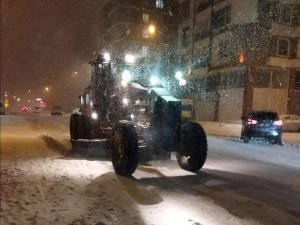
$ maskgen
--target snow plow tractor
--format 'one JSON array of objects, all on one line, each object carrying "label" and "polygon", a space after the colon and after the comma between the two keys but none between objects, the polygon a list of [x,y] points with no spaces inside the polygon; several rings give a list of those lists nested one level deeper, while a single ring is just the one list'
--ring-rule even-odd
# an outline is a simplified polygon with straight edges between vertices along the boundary
[{"label": "snow plow tractor", "polygon": [[176,156],[179,166],[184,169],[190,171],[195,172],[202,168],[205,162],[207,154],[207,141],[205,132],[199,123],[191,121],[181,121],[181,101],[173,96],[163,87],[146,87],[137,82],[130,81],[128,68],[125,63],[115,63],[105,54],[98,54],[97,59],[90,62],[91,68],[91,80],[90,84],[83,92],[80,97],[81,101],[81,106],[73,111],[70,120],[70,136],[73,141],[100,139],[105,139],[109,144],[109,150],[114,170],[118,175],[129,176],[134,173],[140,160],[166,159],[170,159],[172,152],[176,152]]}]

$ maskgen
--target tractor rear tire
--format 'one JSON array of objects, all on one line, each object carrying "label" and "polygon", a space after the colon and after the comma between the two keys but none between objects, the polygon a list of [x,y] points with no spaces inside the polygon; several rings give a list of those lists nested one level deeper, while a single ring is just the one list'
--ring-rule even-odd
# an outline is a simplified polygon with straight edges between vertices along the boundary
[{"label": "tractor rear tire", "polygon": [[79,116],[74,114],[72,114],[70,120],[70,136],[71,140],[78,140],[79,138]]},{"label": "tractor rear tire", "polygon": [[193,122],[189,122],[182,125],[181,132],[181,140],[180,147],[176,155],[177,161],[180,167],[185,170],[193,172],[196,172],[202,168],[206,160],[207,154],[207,140],[205,132],[201,125],[197,123]]},{"label": "tractor rear tire", "polygon": [[113,129],[111,141],[111,152],[112,162],[115,172],[120,175],[125,176],[129,176],[134,173],[138,165],[138,140],[136,131],[133,124],[127,121],[120,121]]}]

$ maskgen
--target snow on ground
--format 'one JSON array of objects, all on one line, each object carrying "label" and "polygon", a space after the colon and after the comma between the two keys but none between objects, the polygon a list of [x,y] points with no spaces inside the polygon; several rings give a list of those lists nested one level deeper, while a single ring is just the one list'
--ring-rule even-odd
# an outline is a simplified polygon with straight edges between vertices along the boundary
[{"label": "snow on ground", "polygon": [[[164,181],[164,173],[181,177],[186,175],[198,178],[193,174],[183,171],[176,165],[176,170],[159,165],[155,168],[147,166],[140,166],[133,179],[116,176],[114,172],[110,161],[81,157],[70,152],[70,143],[65,138],[65,127],[60,128],[61,121],[56,122],[57,118],[51,118],[50,125],[45,125],[50,121],[37,123],[35,118],[26,118],[15,116],[11,118],[1,119],[1,183],[0,198],[1,204],[0,217],[0,225],[112,225],[116,224],[141,225],[163,225],[167,224],[176,225],[201,225],[226,224],[230,225],[247,224],[259,224],[249,219],[241,218],[228,214],[226,210],[216,206],[212,201],[200,196],[196,202],[188,201],[196,198],[191,195],[186,195],[181,189],[177,190],[176,185],[182,186],[184,191],[185,185],[176,182],[174,188],[172,180]],[[216,213],[220,214],[219,218],[215,218]],[[200,211],[195,207],[200,207]]]},{"label": "snow on ground", "polygon": [[[269,146],[258,147],[251,145],[244,145],[232,139],[227,140],[230,148],[221,147],[227,142],[215,137],[209,137],[208,142],[214,144],[210,147],[209,157],[205,166],[201,173],[195,174],[181,170],[175,161],[157,161],[140,165],[133,178],[115,176],[110,160],[91,158],[72,153],[68,137],[67,118],[49,118],[37,122],[36,118],[17,117],[1,119],[1,155],[0,224],[8,225],[135,225],[254,225],[258,224],[277,225],[286,224],[295,225],[300,223],[300,213],[296,206],[299,198],[296,180],[288,181],[293,187],[278,183],[272,180],[267,181],[260,177],[256,177],[251,173],[247,174],[247,169],[254,165],[258,172],[261,165],[256,159],[255,153],[265,162],[272,163],[272,166],[264,170],[261,175],[271,174],[280,162],[280,145],[274,150],[278,156],[276,160],[267,158]],[[281,169],[277,175],[280,180],[291,168],[286,167]],[[225,153],[233,148],[236,156],[230,159]],[[233,172],[229,170],[233,168],[237,170]],[[252,156],[253,147],[256,151]],[[249,154],[244,156],[245,150]],[[270,187],[275,188],[270,192]]]}]

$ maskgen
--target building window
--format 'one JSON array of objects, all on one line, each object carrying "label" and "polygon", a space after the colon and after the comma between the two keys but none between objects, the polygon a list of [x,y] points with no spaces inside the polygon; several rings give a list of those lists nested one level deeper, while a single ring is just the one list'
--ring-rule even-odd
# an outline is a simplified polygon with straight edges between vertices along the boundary
[{"label": "building window", "polygon": [[228,74],[226,73],[222,73],[221,78],[220,85],[220,89],[222,89],[226,90],[228,87]]},{"label": "building window", "polygon": [[206,92],[210,92],[217,91],[220,85],[221,79],[221,78],[220,74],[215,74],[217,75],[208,76],[206,79]]},{"label": "building window", "polygon": [[244,83],[245,73],[242,71],[234,71],[236,72],[231,72],[229,76],[231,76],[231,82],[228,83],[229,87],[234,88],[240,88],[244,87]]},{"label": "building window", "polygon": [[280,38],[278,39],[277,48],[278,52],[276,53],[280,56],[289,56],[289,52],[290,40],[286,39],[282,39]]},{"label": "building window", "polygon": [[142,55],[144,56],[148,54],[149,52],[149,47],[147,46],[142,46]]},{"label": "building window", "polygon": [[229,55],[229,50],[230,52],[228,41],[224,40],[222,41],[220,41],[218,50],[219,58],[227,58]]},{"label": "building window", "polygon": [[185,48],[189,46],[189,32],[190,28],[188,27],[184,27],[182,30],[182,47]]},{"label": "building window", "polygon": [[209,37],[210,33],[209,26],[209,21],[207,20],[202,20],[204,21],[199,21],[197,24],[196,28],[195,29],[196,33],[195,31],[195,40],[196,42],[201,40],[202,39]]},{"label": "building window", "polygon": [[155,3],[156,7],[157,8],[162,8],[160,9],[164,8],[164,0],[156,0],[156,5]]},{"label": "building window", "polygon": [[273,70],[272,73],[272,86],[270,87],[279,89],[286,88],[287,88],[288,84],[288,76],[286,71],[280,70]]},{"label": "building window", "polygon": [[231,17],[231,7],[229,6],[226,7],[216,12],[215,13],[212,19],[212,27],[213,29],[217,29],[222,27],[230,23]]},{"label": "building window", "polygon": [[299,7],[294,5],[283,5],[280,7],[279,14],[279,18],[278,18],[280,23],[291,25],[297,25],[297,23],[299,19]]},{"label": "building window", "polygon": [[228,73],[222,73],[221,77],[220,88],[221,89],[225,90],[228,89],[240,88],[244,87],[244,81],[245,73],[242,71],[232,71]]},{"label": "building window", "polygon": [[204,1],[199,3],[199,5],[197,7],[197,11],[198,13],[206,9],[210,6],[210,2],[207,0]]},{"label": "building window", "polygon": [[288,84],[288,76],[287,71],[283,70],[276,70],[262,69],[258,69],[256,74],[255,87],[260,88],[271,88],[282,89],[287,88]]},{"label": "building window", "polygon": [[148,39],[149,37],[149,33],[147,29],[144,29],[143,32],[143,38]]},{"label": "building window", "polygon": [[295,88],[296,90],[300,90],[300,71],[298,71],[296,72],[295,83]]},{"label": "building window", "polygon": [[181,3],[180,3],[178,12],[179,12],[180,17],[183,18],[188,18],[190,15],[189,5],[190,1],[185,1]]},{"label": "building window", "polygon": [[149,14],[143,13],[143,22],[146,23],[149,21]]},{"label": "building window", "polygon": [[277,23],[293,26],[298,26],[300,23],[300,6],[296,4],[283,4],[278,1],[270,1],[270,6],[271,18],[273,18],[273,21]]},{"label": "building window", "polygon": [[204,54],[196,54],[194,55],[193,64],[193,68],[196,69],[200,68],[207,67],[208,63],[208,54],[202,53]]},{"label": "building window", "polygon": [[255,87],[260,88],[269,88],[270,86],[271,75],[271,71],[270,70],[262,69],[258,69],[256,75],[255,83]]}]

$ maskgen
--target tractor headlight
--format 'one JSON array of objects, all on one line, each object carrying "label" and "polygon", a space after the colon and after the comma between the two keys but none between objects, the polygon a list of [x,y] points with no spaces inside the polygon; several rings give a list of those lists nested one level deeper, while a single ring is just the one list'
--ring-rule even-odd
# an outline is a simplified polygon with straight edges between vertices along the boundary
[{"label": "tractor headlight", "polygon": [[92,119],[97,120],[98,118],[98,114],[96,112],[92,112],[91,115]]},{"label": "tractor headlight", "polygon": [[127,106],[129,103],[129,99],[127,98],[123,98],[122,101],[123,105]]},{"label": "tractor headlight", "polygon": [[131,114],[130,117],[132,121],[135,117],[134,114]]},{"label": "tractor headlight", "polygon": [[111,59],[110,56],[110,54],[106,52],[106,53],[103,54],[104,62],[105,63],[109,63]]},{"label": "tractor headlight", "polygon": [[161,82],[159,78],[155,76],[151,76],[150,79],[150,85],[153,86],[159,85]]}]

